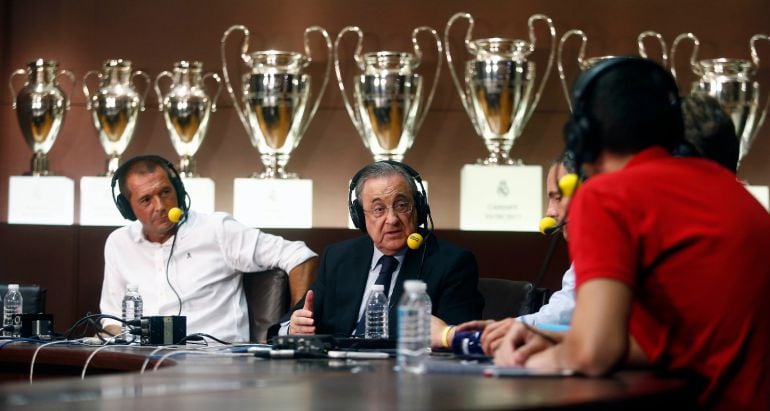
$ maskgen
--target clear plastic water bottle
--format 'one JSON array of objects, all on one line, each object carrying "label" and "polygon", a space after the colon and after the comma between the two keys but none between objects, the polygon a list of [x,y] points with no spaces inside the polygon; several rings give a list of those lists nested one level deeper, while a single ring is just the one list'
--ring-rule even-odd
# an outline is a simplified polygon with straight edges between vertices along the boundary
[{"label": "clear plastic water bottle", "polygon": [[425,362],[430,352],[431,301],[426,292],[426,284],[418,280],[406,280],[404,284],[404,294],[398,306],[397,367],[398,371],[405,371],[415,373],[423,373],[425,369]]},{"label": "clear plastic water bottle", "polygon": [[[122,317],[125,321],[129,321],[142,318],[143,300],[138,290],[138,286],[134,284],[129,284],[122,303]],[[133,341],[134,337],[130,332],[130,327],[124,323],[121,332],[123,333],[122,337],[128,341]]]},{"label": "clear plastic water bottle", "polygon": [[365,311],[365,339],[388,339],[388,299],[384,293],[384,286],[381,284],[375,284],[372,288]]},{"label": "clear plastic water bottle", "polygon": [[11,330],[5,330],[5,327],[13,326],[14,315],[22,313],[23,298],[19,290],[19,284],[9,284],[8,287],[7,292],[3,299],[3,336],[16,336],[19,334]]}]

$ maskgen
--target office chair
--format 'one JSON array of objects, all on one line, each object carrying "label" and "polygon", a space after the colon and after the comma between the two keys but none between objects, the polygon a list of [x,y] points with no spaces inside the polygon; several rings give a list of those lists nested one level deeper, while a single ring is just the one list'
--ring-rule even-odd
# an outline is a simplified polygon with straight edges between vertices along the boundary
[{"label": "office chair", "polygon": [[244,273],[243,282],[248,308],[250,335],[250,342],[266,343],[268,328],[279,321],[282,315],[290,309],[290,296],[289,281],[287,273],[280,269],[272,269],[260,272]]}]

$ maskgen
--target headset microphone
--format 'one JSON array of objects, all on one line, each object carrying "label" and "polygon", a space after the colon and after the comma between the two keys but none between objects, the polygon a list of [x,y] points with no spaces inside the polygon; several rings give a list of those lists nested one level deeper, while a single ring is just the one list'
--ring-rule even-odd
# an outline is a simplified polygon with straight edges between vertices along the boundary
[{"label": "headset microphone", "polygon": [[410,249],[415,250],[419,249],[422,244],[424,239],[422,235],[418,233],[414,232],[416,233],[411,233],[408,237],[407,241],[407,245]]},{"label": "headset microphone", "polygon": [[184,213],[182,209],[178,207],[172,207],[168,212],[168,218],[171,222],[176,223],[178,223],[181,219],[183,217]]}]

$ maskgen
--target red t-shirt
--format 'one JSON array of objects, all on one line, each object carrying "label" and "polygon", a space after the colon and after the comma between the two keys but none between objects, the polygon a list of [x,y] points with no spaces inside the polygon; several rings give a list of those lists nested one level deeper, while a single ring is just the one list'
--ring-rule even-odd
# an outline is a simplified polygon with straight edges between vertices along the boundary
[{"label": "red t-shirt", "polygon": [[770,409],[770,216],[729,171],[708,159],[674,158],[661,148],[650,148],[635,155],[621,171],[593,176],[578,190],[569,211],[570,253],[574,263],[578,288],[592,278],[612,278],[627,284],[633,291],[629,330],[653,365],[667,370],[694,372],[705,378],[707,384],[700,398],[703,404],[728,409]]}]

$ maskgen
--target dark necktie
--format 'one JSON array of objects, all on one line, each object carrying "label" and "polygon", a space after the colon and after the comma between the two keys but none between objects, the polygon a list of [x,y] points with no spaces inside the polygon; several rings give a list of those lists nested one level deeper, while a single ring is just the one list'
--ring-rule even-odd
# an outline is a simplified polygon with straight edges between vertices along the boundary
[{"label": "dark necktie", "polygon": [[[379,262],[381,266],[379,275],[374,283],[383,285],[384,292],[387,297],[389,293],[392,275],[398,266],[399,262],[395,257],[383,255],[380,259]],[[365,324],[366,312],[365,310],[358,322],[355,330],[354,335],[363,336],[365,332]],[[363,305],[367,303],[367,301],[363,301]]]}]

